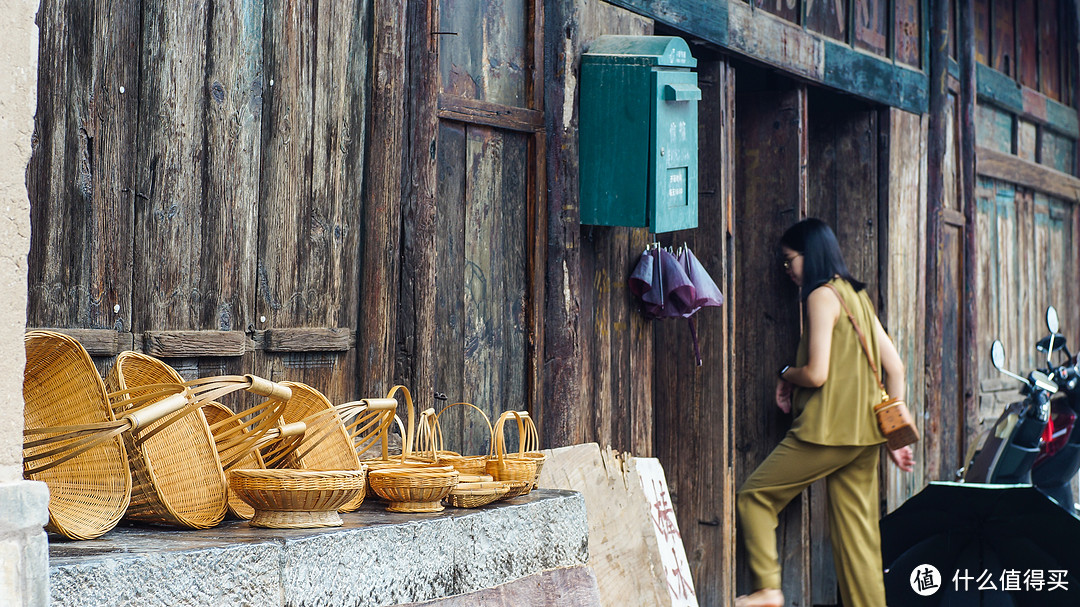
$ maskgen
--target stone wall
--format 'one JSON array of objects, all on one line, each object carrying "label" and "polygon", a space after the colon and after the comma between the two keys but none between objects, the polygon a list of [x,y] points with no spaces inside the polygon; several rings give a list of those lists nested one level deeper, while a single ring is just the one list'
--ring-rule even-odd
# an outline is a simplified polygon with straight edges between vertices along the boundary
[{"label": "stone wall", "polygon": [[22,381],[24,365],[23,334],[25,330],[27,291],[27,258],[30,235],[29,203],[25,180],[26,167],[30,156],[36,98],[38,51],[38,31],[35,21],[38,4],[37,0],[0,0],[0,31],[4,34],[0,48],[0,208],[0,341],[0,597],[4,605],[42,607],[48,604],[47,541],[42,526],[47,520],[48,493],[45,484],[21,480],[21,454],[23,419]]}]

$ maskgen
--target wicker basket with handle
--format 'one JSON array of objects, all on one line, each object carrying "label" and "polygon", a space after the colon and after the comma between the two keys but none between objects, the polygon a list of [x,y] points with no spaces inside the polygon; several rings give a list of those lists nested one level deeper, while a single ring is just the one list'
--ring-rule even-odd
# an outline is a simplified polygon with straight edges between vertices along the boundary
[{"label": "wicker basket with handle", "polygon": [[[525,481],[528,485],[522,494],[528,493],[534,486],[544,459],[543,454],[538,451],[538,437],[535,427],[527,412],[507,411],[500,415],[493,428],[492,458],[487,462],[486,471],[497,480]],[[519,448],[517,453],[506,453],[505,430],[506,420],[515,418],[518,428]]]},{"label": "wicker basket with handle", "polygon": [[[184,382],[177,372],[160,360],[144,354],[128,351],[119,355],[105,383],[112,389],[137,396],[154,389],[156,385],[180,383],[195,395],[196,405],[187,410],[182,419],[168,426],[150,426],[141,436],[125,438],[133,482],[131,503],[125,517],[142,522],[193,528],[207,528],[216,525],[224,518],[227,508],[227,484],[224,470],[232,468],[245,459],[270,429],[276,427],[285,403],[292,394],[287,387],[252,375],[208,377]],[[200,407],[241,389],[265,398],[263,402],[246,410],[243,430],[237,430],[234,423],[222,420],[214,423],[220,435],[215,437]],[[115,414],[122,413],[124,403],[114,400],[112,406]]]},{"label": "wicker basket with handle", "polygon": [[25,335],[26,361],[24,380],[24,478],[46,482],[50,492],[48,529],[72,539],[93,539],[112,529],[124,514],[130,502],[132,485],[123,439],[154,425],[159,427],[176,422],[183,415],[178,412],[195,405],[191,392],[176,384],[159,386],[141,396],[115,395],[116,400],[124,403],[124,412],[118,419],[110,405],[110,397],[90,357],[78,341],[64,334],[48,331],[30,331]]},{"label": "wicker basket with handle", "polygon": [[[490,420],[484,411],[478,407],[468,402],[458,402],[446,406],[433,416],[428,416],[420,421],[418,432],[418,447],[420,451],[431,449],[433,441],[438,441],[439,445],[444,444],[439,419],[448,409],[458,406],[464,406],[469,407],[480,413],[488,430],[489,446],[490,451],[492,432]],[[463,475],[475,475],[484,474],[489,455],[477,455],[467,456],[454,452],[438,449],[436,453],[438,461],[450,464]]]}]

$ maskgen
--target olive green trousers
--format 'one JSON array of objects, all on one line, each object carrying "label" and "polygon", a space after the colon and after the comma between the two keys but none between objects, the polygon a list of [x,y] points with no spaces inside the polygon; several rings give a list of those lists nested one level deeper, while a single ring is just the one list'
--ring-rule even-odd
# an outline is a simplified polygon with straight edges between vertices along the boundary
[{"label": "olive green trousers", "polygon": [[879,526],[878,468],[880,445],[864,446],[825,446],[803,442],[789,435],[769,454],[737,492],[736,503],[741,533],[753,578],[754,590],[765,588],[781,588],[781,571],[778,559],[776,532],[779,512],[813,482],[825,477],[827,486],[829,527],[835,566],[844,607],[884,607],[885,601]]}]

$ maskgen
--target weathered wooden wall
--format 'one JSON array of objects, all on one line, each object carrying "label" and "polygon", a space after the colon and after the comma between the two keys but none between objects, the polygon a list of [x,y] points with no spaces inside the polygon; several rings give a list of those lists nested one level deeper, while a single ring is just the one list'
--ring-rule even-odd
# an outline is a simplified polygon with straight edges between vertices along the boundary
[{"label": "weathered wooden wall", "polygon": [[[887,149],[887,190],[884,196],[882,266],[882,305],[879,316],[902,358],[905,370],[907,403],[916,420],[925,420],[925,354],[927,346],[925,338],[926,214],[926,118],[899,110],[882,110],[885,115],[882,128],[887,138],[884,145]],[[915,444],[916,468],[912,473],[904,473],[889,465],[885,471],[886,510],[895,509],[908,497],[919,491],[928,479],[925,465],[927,440]],[[919,429],[926,434],[925,422]]]},{"label": "weathered wooden wall", "polygon": [[[36,144],[28,176],[35,222],[29,325],[97,329],[121,334],[119,348],[144,347],[167,358],[187,376],[247,372],[314,383],[337,398],[353,395],[355,380],[354,339],[325,341],[326,332],[355,332],[362,273],[358,265],[368,103],[369,6],[363,2],[315,6],[254,2],[220,6],[201,3],[153,3],[110,6],[46,1],[42,8],[42,50],[58,64],[42,66]],[[166,331],[204,331],[181,347],[169,347]],[[267,331],[305,333],[300,339],[279,339],[267,349]]]}]

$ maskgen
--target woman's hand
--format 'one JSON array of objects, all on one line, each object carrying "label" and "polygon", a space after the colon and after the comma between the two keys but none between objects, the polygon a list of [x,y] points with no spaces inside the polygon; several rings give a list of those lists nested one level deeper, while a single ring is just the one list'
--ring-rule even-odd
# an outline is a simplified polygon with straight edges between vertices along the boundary
[{"label": "woman's hand", "polygon": [[892,461],[901,470],[905,472],[911,472],[914,468],[914,456],[912,447],[909,445],[896,450],[888,450],[889,456]]},{"label": "woman's hand", "polygon": [[792,404],[793,384],[783,379],[778,379],[775,394],[775,401],[778,407],[785,413],[790,413]]}]

